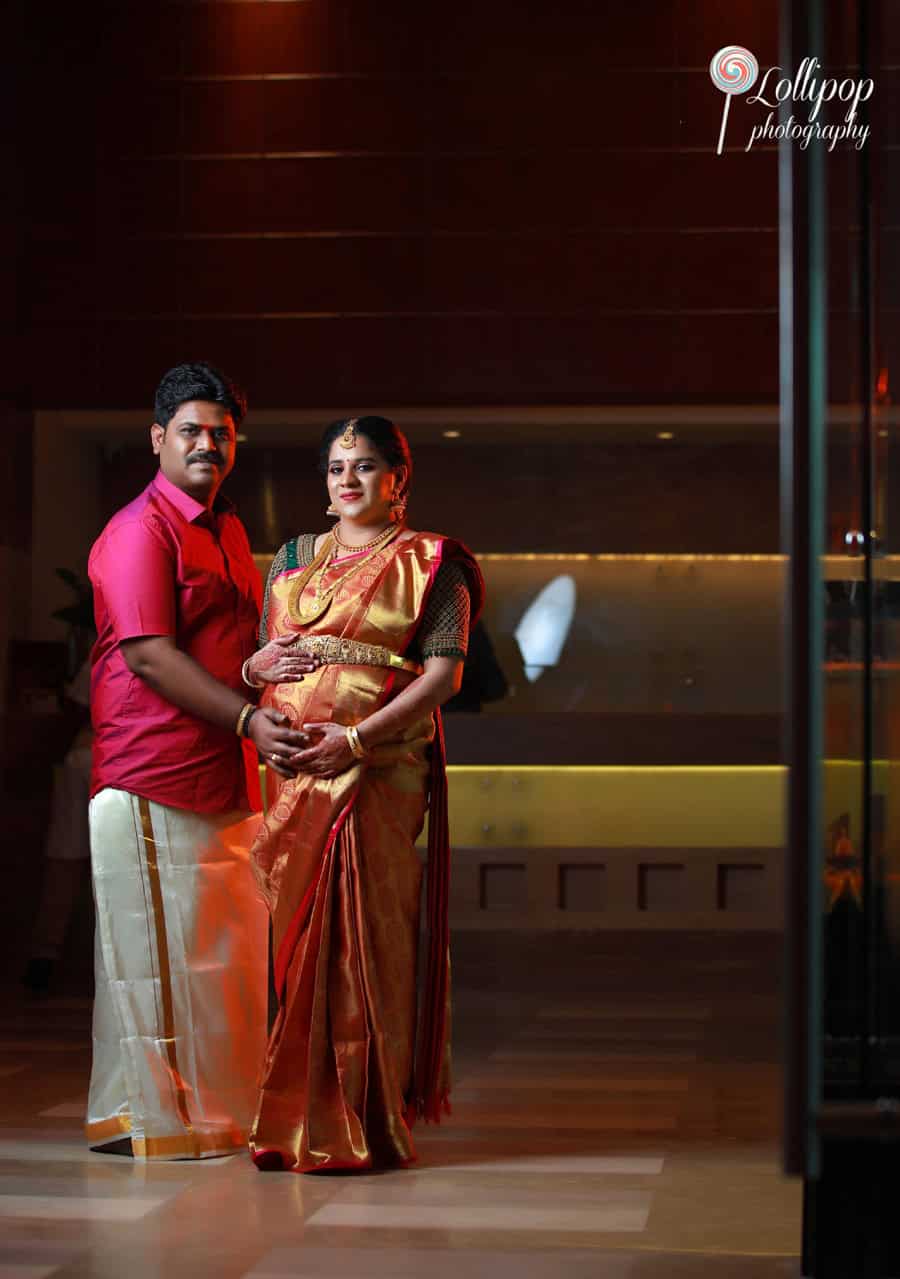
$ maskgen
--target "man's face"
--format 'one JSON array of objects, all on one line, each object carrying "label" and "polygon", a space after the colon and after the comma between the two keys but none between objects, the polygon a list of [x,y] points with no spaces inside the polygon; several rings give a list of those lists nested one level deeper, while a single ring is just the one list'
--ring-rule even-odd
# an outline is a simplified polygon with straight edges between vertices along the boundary
[{"label": "man's face", "polygon": [[156,422],[150,428],[153,451],[159,458],[161,470],[168,480],[180,489],[204,504],[211,504],[222,482],[233,468],[236,448],[236,429],[230,412],[222,405],[213,402],[198,400],[182,402],[165,429]]}]

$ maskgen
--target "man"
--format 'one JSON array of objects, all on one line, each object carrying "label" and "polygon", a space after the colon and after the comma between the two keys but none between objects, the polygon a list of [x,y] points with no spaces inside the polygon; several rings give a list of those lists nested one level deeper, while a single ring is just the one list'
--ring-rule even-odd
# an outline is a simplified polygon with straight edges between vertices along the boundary
[{"label": "man", "polygon": [[185,364],[168,371],[158,387],[150,436],[160,470],[142,494],[111,518],[89,556],[98,636],[93,655],[91,702],[95,735],[90,810],[91,849],[97,917],[94,1053],[86,1129],[91,1146],[144,1159],[201,1157],[227,1153],[245,1145],[266,1035],[267,922],[246,858],[248,804],[241,736],[246,736],[282,771],[289,772],[288,757],[305,742],[281,714],[249,704],[242,690],[241,664],[255,651],[261,587],[244,528],[219,488],[235,463],[236,434],[247,407],[242,392],[208,364]]}]

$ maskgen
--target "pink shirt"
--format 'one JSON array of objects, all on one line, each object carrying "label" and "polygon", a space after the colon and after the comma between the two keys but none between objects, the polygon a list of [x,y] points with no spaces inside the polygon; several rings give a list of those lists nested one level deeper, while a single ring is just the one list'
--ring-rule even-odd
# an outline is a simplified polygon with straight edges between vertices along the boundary
[{"label": "pink shirt", "polygon": [[245,531],[230,502],[219,496],[212,512],[173,485],[160,471],[140,496],[113,516],[92,548],[89,562],[98,637],[92,653],[91,708],[95,735],[91,794],[112,786],[172,807],[207,813],[248,807],[242,747],[235,733],[215,727],[174,706],[128,669],[119,646],[124,639],[168,635],[216,679],[242,692],[241,663],[255,651],[262,587]]}]

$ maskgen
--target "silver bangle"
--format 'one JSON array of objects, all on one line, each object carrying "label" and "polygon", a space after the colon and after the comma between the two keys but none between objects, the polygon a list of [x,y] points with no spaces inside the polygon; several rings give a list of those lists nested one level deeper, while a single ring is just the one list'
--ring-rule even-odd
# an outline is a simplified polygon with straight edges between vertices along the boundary
[{"label": "silver bangle", "polygon": [[252,659],[252,657],[245,660],[241,669],[242,680],[247,686],[258,689],[263,687],[265,684],[255,682],[250,678],[249,669],[249,664]]}]

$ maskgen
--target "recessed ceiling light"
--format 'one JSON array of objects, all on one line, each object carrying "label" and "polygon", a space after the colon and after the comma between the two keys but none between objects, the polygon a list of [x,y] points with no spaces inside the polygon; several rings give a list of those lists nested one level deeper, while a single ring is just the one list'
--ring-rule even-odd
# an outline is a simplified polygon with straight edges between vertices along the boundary
[{"label": "recessed ceiling light", "polygon": [[660,440],[670,440],[674,439],[674,433],[670,431],[661,431],[657,433],[656,438]]},{"label": "recessed ceiling light", "polygon": [[450,439],[455,439],[461,437],[461,431],[453,429],[448,429],[443,432],[443,437]]}]

